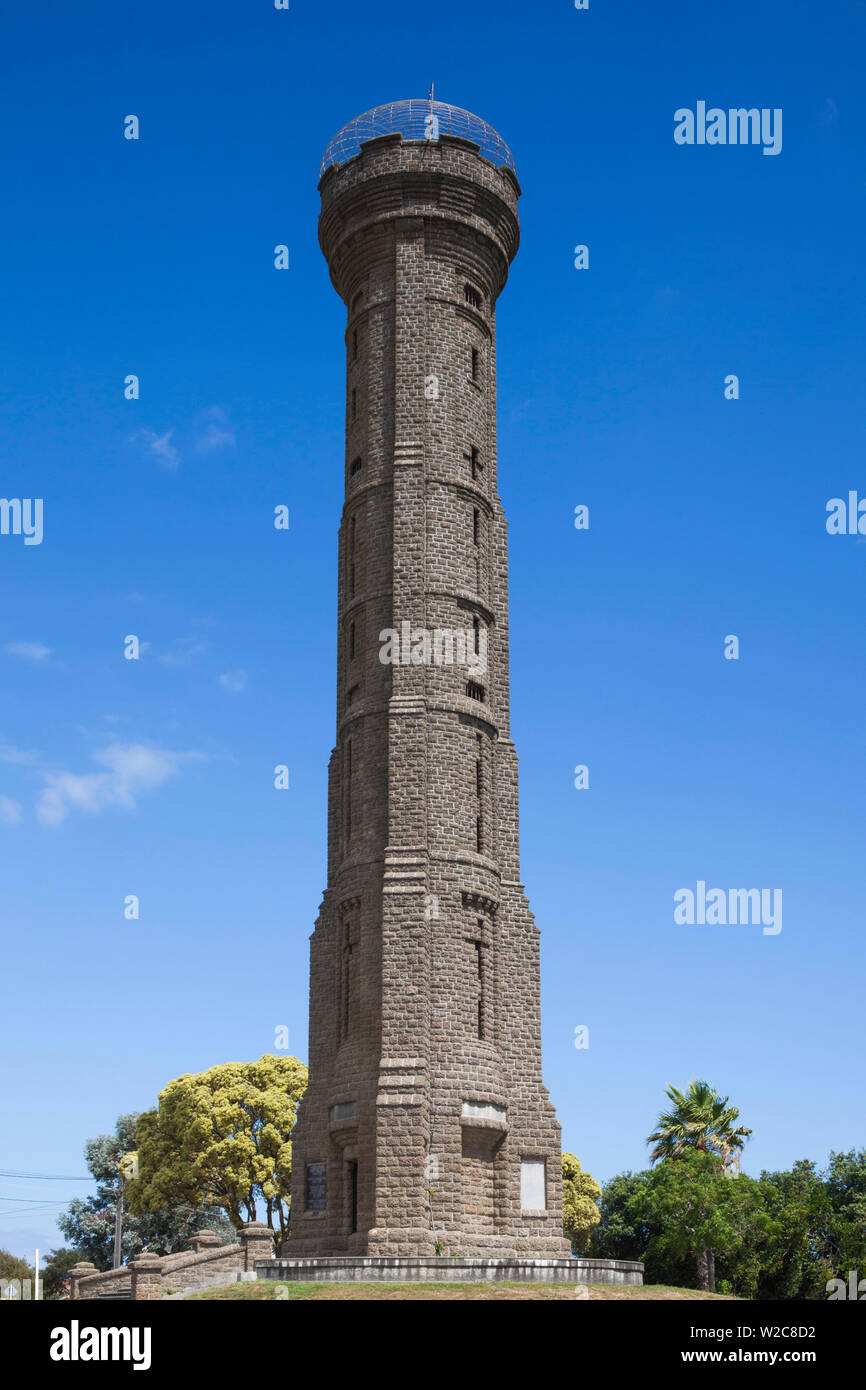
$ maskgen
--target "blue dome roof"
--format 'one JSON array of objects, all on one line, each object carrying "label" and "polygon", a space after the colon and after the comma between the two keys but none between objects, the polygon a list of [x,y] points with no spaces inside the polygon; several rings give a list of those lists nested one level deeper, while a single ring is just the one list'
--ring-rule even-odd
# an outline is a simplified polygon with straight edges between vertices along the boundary
[{"label": "blue dome roof", "polygon": [[332,165],[342,166],[359,153],[361,143],[377,136],[398,132],[407,140],[419,141],[427,138],[426,120],[432,112],[439,120],[439,133],[462,137],[479,145],[481,157],[495,165],[506,167],[516,174],[515,162],[509,149],[497,132],[486,121],[463,109],[427,98],[402,100],[374,108],[358,116],[339,131],[328,144],[321,163],[319,178]]}]

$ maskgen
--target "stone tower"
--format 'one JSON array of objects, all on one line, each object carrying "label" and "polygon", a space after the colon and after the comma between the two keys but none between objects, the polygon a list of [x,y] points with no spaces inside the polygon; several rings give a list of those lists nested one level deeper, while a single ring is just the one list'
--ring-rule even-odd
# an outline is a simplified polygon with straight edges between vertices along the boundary
[{"label": "stone tower", "polygon": [[511,154],[497,133],[474,115],[440,103],[406,101],[378,108],[353,121],[332,140],[322,163],[319,238],[335,288],[347,306],[345,499],[339,537],[337,727],[329,774],[328,883],[311,944],[309,1085],[295,1132],[291,1255],[562,1257],[560,1129],[541,1072],[539,936],[519,878],[517,760],[509,729],[509,655],[506,521],[497,488],[495,306],[518,246],[518,185]]}]

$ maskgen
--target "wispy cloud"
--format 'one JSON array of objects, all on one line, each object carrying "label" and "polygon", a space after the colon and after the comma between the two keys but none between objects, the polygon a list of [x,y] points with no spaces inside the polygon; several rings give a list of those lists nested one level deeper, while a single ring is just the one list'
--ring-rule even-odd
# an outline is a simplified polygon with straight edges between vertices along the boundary
[{"label": "wispy cloud", "polygon": [[30,765],[36,761],[36,755],[20,749],[0,737],[0,762],[4,763],[22,765]]},{"label": "wispy cloud", "polygon": [[143,428],[132,437],[132,442],[150,451],[167,469],[174,470],[179,466],[181,459],[179,451],[171,442],[174,433],[174,429],[167,430],[163,435],[159,435],[151,429]]},{"label": "wispy cloud", "polygon": [[18,823],[21,819],[21,807],[19,803],[4,795],[0,794],[0,824],[10,826]]},{"label": "wispy cloud", "polygon": [[819,116],[819,123],[825,128],[829,128],[836,124],[839,116],[839,109],[837,104],[832,98],[826,97],[824,106]]},{"label": "wispy cloud", "polygon": [[192,664],[197,656],[201,655],[208,650],[208,644],[201,639],[190,637],[176,639],[169,650],[159,655],[157,659],[165,664],[176,666],[188,666]]},{"label": "wispy cloud", "polygon": [[94,760],[102,770],[81,774],[64,771],[45,773],[43,790],[37,805],[37,818],[43,825],[54,826],[61,824],[73,808],[93,814],[113,805],[133,809],[140,795],[156,788],[177,775],[185,764],[203,758],[203,754],[174,752],[139,744],[113,744],[94,754]]},{"label": "wispy cloud", "polygon": [[241,669],[225,673],[219,676],[219,684],[232,693],[237,693],[242,691],[246,688],[248,678],[246,671]]},{"label": "wispy cloud", "polygon": [[[195,417],[190,427],[183,431],[183,453],[188,454],[189,450],[200,455],[206,455],[220,450],[235,449],[236,437],[225,409],[217,404],[205,409]],[[143,427],[131,436],[130,442],[154,457],[165,467],[173,471],[179,467],[182,461],[182,450],[177,441],[175,427],[170,428],[161,434],[151,428]]]},{"label": "wispy cloud", "polygon": [[51,648],[39,642],[22,641],[5,644],[4,651],[11,655],[37,662],[45,660],[51,654]]},{"label": "wispy cloud", "polygon": [[208,453],[219,449],[234,448],[236,443],[235,435],[229,424],[226,412],[220,406],[213,406],[203,413],[202,419],[199,427],[201,431],[194,446],[197,453]]}]

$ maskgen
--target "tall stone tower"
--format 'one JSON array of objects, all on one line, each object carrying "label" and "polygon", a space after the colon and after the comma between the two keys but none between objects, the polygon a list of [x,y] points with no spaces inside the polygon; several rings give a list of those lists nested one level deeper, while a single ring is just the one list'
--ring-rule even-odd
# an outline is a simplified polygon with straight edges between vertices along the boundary
[{"label": "tall stone tower", "polygon": [[569,1254],[561,1224],[560,1128],[541,1078],[539,936],[519,878],[517,760],[509,729],[509,656],[506,521],[497,488],[495,306],[518,246],[518,184],[510,152],[494,130],[467,111],[428,101],[403,101],[367,112],[332,139],[322,163],[319,237],[334,286],[347,306],[345,500],[339,539],[337,725],[329,778],[328,883],[311,944],[309,1086],[295,1132],[291,1255],[552,1257]]}]

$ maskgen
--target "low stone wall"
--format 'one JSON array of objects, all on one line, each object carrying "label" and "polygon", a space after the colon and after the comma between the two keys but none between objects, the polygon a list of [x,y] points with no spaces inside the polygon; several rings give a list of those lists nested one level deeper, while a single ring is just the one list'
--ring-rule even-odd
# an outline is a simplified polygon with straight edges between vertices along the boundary
[{"label": "low stone wall", "polygon": [[179,1252],[162,1258],[160,1262],[161,1283],[163,1292],[173,1292],[202,1286],[219,1274],[229,1275],[246,1268],[244,1257],[244,1245],[240,1242],[230,1245],[222,1245],[217,1238],[214,1242],[199,1246],[198,1250]]},{"label": "low stone wall", "polygon": [[[131,1266],[124,1266],[115,1270],[99,1272],[93,1264],[88,1262],[81,1262],[70,1270],[70,1298],[131,1298],[132,1273]],[[87,1293],[78,1292],[86,1285]]]},{"label": "low stone wall", "polygon": [[608,1259],[568,1258],[552,1259],[433,1257],[344,1257],[270,1258],[257,1260],[255,1266],[257,1277],[262,1280],[316,1282],[476,1282],[491,1281],[532,1282],[566,1282],[584,1284],[643,1284],[644,1265],[640,1262]]},{"label": "low stone wall", "polygon": [[643,1285],[644,1262],[615,1259],[577,1257],[570,1261],[578,1266],[580,1272],[576,1282],[591,1284],[616,1284]]},{"label": "low stone wall", "polygon": [[117,1270],[98,1272],[91,1263],[81,1262],[70,1270],[71,1299],[131,1299],[135,1301],[154,1301],[163,1298],[168,1292],[192,1289],[213,1283],[216,1277],[225,1274],[227,1283],[236,1272],[254,1272],[256,1262],[273,1256],[273,1233],[265,1223],[253,1222],[241,1227],[237,1244],[223,1245],[215,1232],[202,1232],[190,1240],[191,1249],[165,1256],[144,1254]]}]

